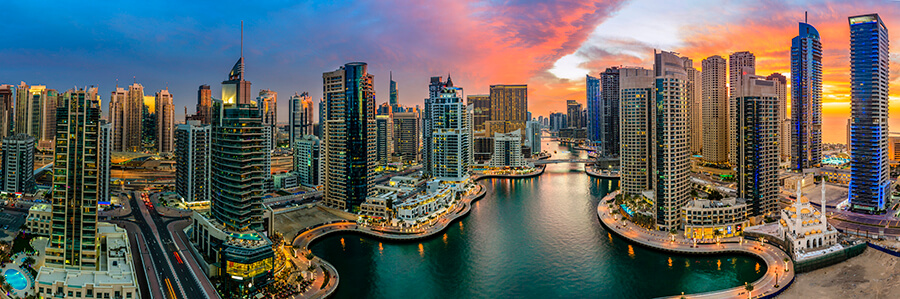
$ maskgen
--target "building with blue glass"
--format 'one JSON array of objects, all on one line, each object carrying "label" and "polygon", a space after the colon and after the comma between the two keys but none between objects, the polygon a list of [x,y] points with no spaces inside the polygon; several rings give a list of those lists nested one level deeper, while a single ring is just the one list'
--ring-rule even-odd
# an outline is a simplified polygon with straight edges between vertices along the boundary
[{"label": "building with blue glass", "polygon": [[888,110],[890,73],[889,42],[887,28],[877,14],[849,17],[850,34],[851,93],[850,145],[851,153],[851,175],[849,187],[849,198],[852,210],[871,213],[883,212],[889,195],[890,184],[888,154]]},{"label": "building with blue glass", "polygon": [[612,67],[607,69],[600,74],[601,86],[601,109],[602,109],[600,122],[601,152],[604,156],[615,157],[619,156],[620,122],[620,117],[619,72],[619,67]]},{"label": "building with blue glass", "polygon": [[799,23],[799,35],[792,39],[791,54],[791,114],[793,122],[791,131],[792,139],[791,149],[792,169],[801,173],[804,169],[819,167],[821,163],[822,153],[822,134],[821,130],[822,120],[821,114],[822,78],[822,47],[819,34],[814,27],[806,23]]},{"label": "building with blue glass", "polygon": [[600,132],[600,128],[602,120],[602,110],[601,95],[600,78],[589,75],[586,75],[586,90],[587,116],[587,129],[588,139],[590,142],[600,144],[602,140]]}]

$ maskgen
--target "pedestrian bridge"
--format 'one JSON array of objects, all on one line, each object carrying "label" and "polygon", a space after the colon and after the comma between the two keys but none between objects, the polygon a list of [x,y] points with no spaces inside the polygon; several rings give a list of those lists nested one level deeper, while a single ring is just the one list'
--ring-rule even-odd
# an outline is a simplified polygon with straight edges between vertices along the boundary
[{"label": "pedestrian bridge", "polygon": [[555,159],[553,160],[538,160],[533,162],[534,165],[559,164],[557,163],[593,163],[597,161],[596,159]]}]

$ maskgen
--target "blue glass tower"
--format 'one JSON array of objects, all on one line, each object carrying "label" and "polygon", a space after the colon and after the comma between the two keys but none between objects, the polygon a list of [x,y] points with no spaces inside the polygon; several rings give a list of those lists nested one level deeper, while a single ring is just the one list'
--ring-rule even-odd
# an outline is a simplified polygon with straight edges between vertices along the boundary
[{"label": "blue glass tower", "polygon": [[792,169],[801,172],[805,169],[821,166],[821,132],[822,58],[822,47],[819,34],[814,27],[806,23],[799,23],[799,36],[792,38],[791,55],[791,112],[793,121],[791,133],[791,149]]},{"label": "blue glass tower", "polygon": [[889,88],[889,47],[888,32],[885,25],[877,14],[849,17],[850,32],[851,94],[850,145],[851,153],[851,178],[849,188],[849,198],[852,210],[876,214],[884,211],[890,185],[888,158],[888,110]]},{"label": "blue glass tower", "polygon": [[595,143],[600,143],[602,140],[600,134],[600,126],[602,113],[601,104],[601,98],[600,79],[586,74],[586,100],[588,113],[587,124],[588,140]]}]

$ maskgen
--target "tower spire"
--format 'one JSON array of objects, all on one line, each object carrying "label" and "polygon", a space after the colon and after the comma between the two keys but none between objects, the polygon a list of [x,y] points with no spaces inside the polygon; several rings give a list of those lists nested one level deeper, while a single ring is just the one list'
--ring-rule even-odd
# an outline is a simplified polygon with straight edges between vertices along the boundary
[{"label": "tower spire", "polygon": [[240,48],[241,72],[241,78],[243,78],[244,67],[243,54],[243,20],[241,20],[241,35],[240,44]]},{"label": "tower spire", "polygon": [[821,190],[821,199],[820,204],[822,216],[821,217],[821,221],[826,224],[826,228],[827,227],[826,216],[826,204],[825,195],[826,191],[825,184],[826,183],[824,177],[821,182],[822,187]]}]

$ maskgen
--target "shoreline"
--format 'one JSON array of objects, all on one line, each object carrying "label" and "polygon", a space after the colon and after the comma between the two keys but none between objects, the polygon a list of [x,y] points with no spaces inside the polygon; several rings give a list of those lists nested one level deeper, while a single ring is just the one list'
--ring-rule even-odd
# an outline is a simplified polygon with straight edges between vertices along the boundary
[{"label": "shoreline", "polygon": [[[606,204],[607,200],[615,197],[620,192],[616,191],[606,195],[599,203],[597,209],[598,219],[607,231],[615,234],[631,243],[654,250],[689,255],[705,255],[734,254],[751,255],[763,261],[767,265],[767,270],[762,277],[753,282],[754,289],[753,293],[761,298],[771,298],[779,295],[793,284],[795,277],[795,272],[793,268],[793,261],[782,250],[770,245],[749,241],[744,244],[726,243],[714,245],[696,245],[696,247],[667,242],[662,243],[649,240],[658,237],[640,230],[627,229],[623,226],[616,225],[620,221],[610,215],[610,211]],[[679,298],[683,296],[693,298],[729,298],[746,295],[745,287],[740,286],[720,290],[693,294],[665,296],[660,298]],[[776,276],[778,281],[788,280],[788,282],[778,287],[774,287]],[[782,261],[784,265],[790,271],[778,271],[778,266]],[[783,262],[784,258],[787,258],[787,262]]]}]

